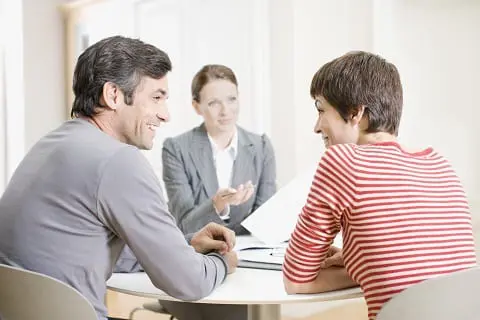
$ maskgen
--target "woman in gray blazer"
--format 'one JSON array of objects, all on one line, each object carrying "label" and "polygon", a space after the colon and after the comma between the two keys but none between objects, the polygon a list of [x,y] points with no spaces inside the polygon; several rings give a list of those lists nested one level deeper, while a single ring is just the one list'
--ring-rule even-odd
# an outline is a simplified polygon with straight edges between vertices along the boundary
[{"label": "woman in gray blazer", "polygon": [[185,234],[197,231],[210,222],[216,222],[227,226],[240,235],[248,232],[239,224],[276,192],[276,169],[274,152],[270,141],[266,135],[259,135],[245,130],[237,125],[239,106],[236,76],[230,68],[222,65],[205,65],[193,78],[191,89],[193,106],[197,113],[203,117],[204,121],[201,125],[176,137],[166,139],[163,146],[163,177],[168,195],[170,212],[176,217],[178,225]]},{"label": "woman in gray blazer", "polygon": [[[203,117],[204,121],[201,125],[176,137],[165,140],[162,153],[163,165],[163,177],[169,200],[169,210],[174,215],[181,230],[185,233],[195,232],[211,221],[228,226],[238,234],[248,233],[240,224],[247,216],[273,195],[276,190],[276,173],[274,152],[271,144],[266,135],[258,135],[247,131],[237,126],[239,107],[236,77],[231,69],[222,65],[205,65],[195,76],[192,82],[192,103],[197,113]],[[220,305],[198,304],[161,301],[162,305],[178,320],[248,320],[247,307],[240,305]]]}]

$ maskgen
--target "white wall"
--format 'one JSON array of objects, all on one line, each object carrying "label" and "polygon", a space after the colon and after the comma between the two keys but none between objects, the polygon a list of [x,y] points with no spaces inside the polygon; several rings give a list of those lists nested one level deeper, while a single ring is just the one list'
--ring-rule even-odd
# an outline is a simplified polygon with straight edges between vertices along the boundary
[{"label": "white wall", "polygon": [[4,11],[4,7],[3,0],[0,0],[0,193],[4,188],[7,180],[6,167],[6,124],[5,120],[6,115],[5,104],[5,83],[4,57],[5,29],[2,22],[5,20]]},{"label": "white wall", "polygon": [[67,0],[23,0],[23,29],[24,51],[25,129],[25,146],[27,150],[43,135],[56,127],[66,119],[67,110],[66,103],[65,87],[64,36],[63,19],[58,7]]},{"label": "white wall", "polygon": [[0,74],[5,85],[0,89],[4,93],[0,97],[5,105],[2,109],[0,118],[2,130],[0,136],[1,149],[0,156],[0,192],[27,150],[44,134],[57,126],[64,120],[66,115],[64,81],[64,42],[62,17],[58,8],[62,0],[50,0],[36,1],[32,0],[14,1],[0,0],[1,8],[0,26],[2,30],[1,39],[3,54],[0,54],[0,60],[3,70]]},{"label": "white wall", "polygon": [[383,24],[377,27],[389,31],[389,35],[378,35],[375,40],[375,50],[393,61],[399,69],[404,87],[404,112],[400,132],[400,140],[412,146],[422,146],[431,145],[446,156],[452,163],[462,180],[471,199],[476,202],[480,199],[480,169],[477,165],[480,159],[480,153],[477,148],[480,129],[476,122],[479,115],[477,94],[480,87],[480,34],[480,1],[475,0],[439,1],[429,0],[407,1],[390,1],[378,1],[379,10],[384,6],[388,8],[381,11],[384,16]]},{"label": "white wall", "polygon": [[294,39],[293,0],[276,0],[270,3],[270,41],[271,47],[270,52],[271,96],[271,112],[270,116],[271,130],[271,139],[275,151],[277,164],[277,179],[280,185],[292,179],[295,173],[296,158],[292,150],[295,150],[296,134],[296,127],[295,120],[298,112],[295,108],[294,77]]},{"label": "white wall", "polygon": [[451,1],[447,0],[340,0],[335,2],[326,0],[283,0],[270,2],[276,11],[272,14],[272,109],[272,138],[279,160],[279,178],[281,185],[309,165],[317,161],[323,151],[323,141],[311,131],[317,116],[309,92],[310,81],[316,70],[326,62],[348,51],[355,50],[369,50],[380,54],[397,65],[402,78],[404,89],[404,112],[400,129],[400,141],[412,147],[433,146],[451,160],[466,188],[472,203],[480,199],[480,169],[475,165],[480,159],[476,141],[479,131],[475,117],[480,113],[476,107],[476,95],[480,87],[480,36],[480,1],[474,0]]},{"label": "white wall", "polygon": [[336,1],[324,0],[278,0],[270,2],[271,10],[271,43],[272,105],[271,109],[272,139],[277,156],[278,178],[279,184],[283,185],[297,174],[309,168],[318,161],[324,149],[322,139],[313,133],[313,129],[317,114],[309,94],[310,82],[315,72],[326,62],[348,51],[355,50],[372,50],[373,39],[372,26],[373,5],[371,0],[340,0]]},{"label": "white wall", "polygon": [[[271,112],[264,121],[268,126],[277,155],[279,183],[284,184],[305,167],[317,161],[323,151],[323,142],[312,131],[316,116],[309,94],[309,85],[314,72],[325,62],[350,50],[371,50],[379,53],[397,65],[402,77],[405,99],[404,114],[400,130],[400,140],[412,146],[432,145],[447,156],[452,162],[464,183],[471,198],[476,198],[480,190],[480,169],[475,168],[480,155],[475,149],[477,130],[475,119],[479,112],[475,108],[475,94],[480,86],[480,80],[477,76],[480,72],[480,41],[476,30],[480,30],[480,0],[416,0],[271,0],[270,5],[270,38]],[[25,89],[24,142],[27,149],[39,138],[64,120],[66,113],[64,86],[63,28],[61,16],[57,9],[57,5],[68,0],[23,0],[24,69]]]},{"label": "white wall", "polygon": [[321,153],[324,149],[322,139],[313,133],[313,128],[318,114],[309,93],[311,80],[314,74],[323,64],[336,57],[352,50],[372,50],[371,0],[340,0],[336,1],[324,0],[303,0],[294,2],[294,77],[294,86],[295,102],[294,107],[298,112],[295,119],[296,135],[295,151],[297,172],[314,162],[318,161]]},{"label": "white wall", "polygon": [[4,180],[0,185],[3,190],[4,182],[9,179],[14,170],[23,157],[24,143],[24,102],[23,79],[23,47],[22,34],[23,30],[22,3],[15,1],[10,2],[5,0],[2,0],[2,18],[0,21],[0,27],[3,31],[2,35],[3,51],[3,57],[1,61],[3,69],[1,76],[3,77],[3,109],[4,123],[2,123],[2,144],[4,156],[2,158],[3,176]]}]

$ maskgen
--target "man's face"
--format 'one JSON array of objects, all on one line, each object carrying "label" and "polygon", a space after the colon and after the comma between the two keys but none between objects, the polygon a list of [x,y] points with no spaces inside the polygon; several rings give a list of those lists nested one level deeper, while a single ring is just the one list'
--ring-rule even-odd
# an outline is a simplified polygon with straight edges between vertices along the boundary
[{"label": "man's face", "polygon": [[200,102],[194,101],[193,104],[198,114],[203,117],[207,130],[210,134],[214,134],[224,132],[233,132],[238,118],[239,107],[237,85],[227,80],[219,79],[208,82],[203,88],[200,93]]},{"label": "man's face", "polygon": [[170,117],[166,101],[168,98],[168,82],[167,75],[160,79],[155,79],[148,77],[144,77],[137,88],[134,97],[133,105],[128,105],[124,104],[117,108],[119,122],[116,131],[124,142],[142,149],[149,150],[153,147],[156,131],[162,122],[168,122]]},{"label": "man's face", "polygon": [[329,104],[323,96],[320,96],[315,98],[315,104],[318,111],[318,118],[314,128],[314,132],[321,134],[326,148],[336,144],[357,143],[359,134],[358,126],[350,121],[346,122],[341,116],[336,109]]}]

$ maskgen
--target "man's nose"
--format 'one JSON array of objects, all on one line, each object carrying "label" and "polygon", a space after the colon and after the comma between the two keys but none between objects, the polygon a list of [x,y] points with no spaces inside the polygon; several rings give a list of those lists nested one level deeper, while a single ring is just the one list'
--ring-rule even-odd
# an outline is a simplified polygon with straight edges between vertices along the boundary
[{"label": "man's nose", "polygon": [[165,122],[169,122],[170,120],[170,115],[168,107],[165,104],[164,107],[163,105],[158,113],[157,111],[157,117],[160,121]]}]

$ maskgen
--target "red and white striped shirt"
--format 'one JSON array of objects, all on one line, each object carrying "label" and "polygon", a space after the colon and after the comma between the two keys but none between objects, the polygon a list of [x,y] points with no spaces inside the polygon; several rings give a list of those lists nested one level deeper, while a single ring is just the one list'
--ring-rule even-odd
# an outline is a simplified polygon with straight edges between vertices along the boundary
[{"label": "red and white striped shirt", "polygon": [[370,319],[374,319],[384,303],[409,286],[429,278],[475,266],[476,260],[470,212],[466,197],[459,179],[446,159],[430,148],[418,153],[406,153],[395,141],[368,145],[343,144],[330,147],[320,161],[305,205],[300,215],[286,254],[283,274],[294,283],[312,282],[321,271],[320,264],[325,260],[327,252],[338,232],[343,231],[343,258],[347,271],[363,290],[368,307]]}]

